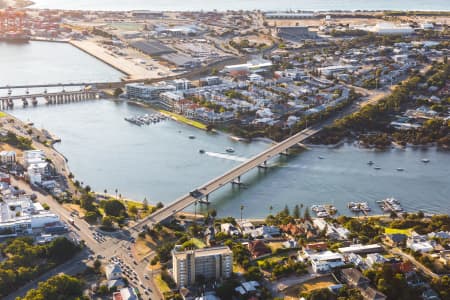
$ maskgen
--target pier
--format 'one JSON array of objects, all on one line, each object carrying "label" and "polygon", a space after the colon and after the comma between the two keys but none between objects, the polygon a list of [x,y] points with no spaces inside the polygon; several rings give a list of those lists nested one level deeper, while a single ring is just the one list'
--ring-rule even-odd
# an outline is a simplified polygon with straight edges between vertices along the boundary
[{"label": "pier", "polygon": [[14,108],[14,100],[21,100],[24,107],[28,106],[30,103],[34,106],[38,104],[38,98],[42,98],[46,100],[46,104],[61,104],[91,100],[98,99],[101,93],[97,90],[85,89],[78,91],[71,91],[51,92],[49,93],[45,91],[41,93],[28,94],[22,95],[12,95],[4,96],[0,97],[0,109],[4,110]]}]

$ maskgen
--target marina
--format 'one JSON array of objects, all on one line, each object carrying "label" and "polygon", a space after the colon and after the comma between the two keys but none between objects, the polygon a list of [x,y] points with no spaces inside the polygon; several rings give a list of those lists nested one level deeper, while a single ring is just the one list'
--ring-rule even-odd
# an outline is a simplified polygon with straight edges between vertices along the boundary
[{"label": "marina", "polygon": [[402,212],[404,211],[399,201],[396,199],[392,197],[382,200],[376,201],[380,206],[381,209],[385,212],[392,212],[398,215]]},{"label": "marina", "polygon": [[129,117],[125,117],[124,120],[133,124],[140,126],[144,125],[148,125],[156,123],[158,123],[167,119],[167,117],[159,113],[152,113],[154,114],[149,114],[137,115]]},{"label": "marina", "polygon": [[368,203],[369,202],[349,202],[347,206],[351,212],[357,213],[361,212],[366,215],[371,211],[371,209]]},{"label": "marina", "polygon": [[338,210],[337,209],[334,205],[329,204],[326,204],[322,205],[315,205],[311,206],[311,210],[315,213],[317,217],[321,218],[325,218],[330,217],[336,214]]}]

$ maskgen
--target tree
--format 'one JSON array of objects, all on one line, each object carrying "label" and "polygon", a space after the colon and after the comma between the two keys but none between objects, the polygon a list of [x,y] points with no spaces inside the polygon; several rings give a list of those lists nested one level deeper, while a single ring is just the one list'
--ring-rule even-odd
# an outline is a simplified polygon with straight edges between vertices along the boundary
[{"label": "tree", "polygon": [[244,205],[241,205],[240,208],[240,217],[242,223],[243,215]]},{"label": "tree", "polygon": [[98,215],[97,212],[91,211],[89,211],[85,214],[84,219],[87,221],[85,222],[91,223],[91,224],[96,222],[97,220]]},{"label": "tree", "polygon": [[120,201],[116,199],[114,199],[110,200],[102,201],[101,204],[104,210],[106,215],[110,216],[119,217],[124,215],[126,211],[124,204]]},{"label": "tree", "polygon": [[142,207],[144,211],[147,211],[148,209],[148,202],[147,198],[144,198],[143,203],[143,207]]},{"label": "tree", "polygon": [[307,220],[311,220],[311,217],[310,212],[308,207],[305,207],[304,214],[304,219]]},{"label": "tree", "polygon": [[295,205],[293,215],[295,219],[299,219],[300,217],[300,210],[299,205]]},{"label": "tree", "polygon": [[102,225],[107,228],[111,228],[113,225],[113,221],[111,217],[107,216],[106,216],[102,218]]},{"label": "tree", "polygon": [[286,204],[283,210],[283,214],[286,216],[289,216],[290,215],[290,211],[288,206]]},{"label": "tree", "polygon": [[114,95],[115,97],[119,97],[123,92],[124,91],[120,88],[116,88],[114,91]]},{"label": "tree", "polygon": [[100,269],[101,265],[101,261],[97,259],[96,259],[93,264],[94,269],[98,272]]},{"label": "tree", "polygon": [[78,299],[82,296],[83,288],[83,283],[78,279],[74,277],[64,274],[60,274],[53,277],[44,282],[40,282],[37,289],[32,289],[28,291],[25,297],[16,299],[29,300],[34,300],[57,299]]}]

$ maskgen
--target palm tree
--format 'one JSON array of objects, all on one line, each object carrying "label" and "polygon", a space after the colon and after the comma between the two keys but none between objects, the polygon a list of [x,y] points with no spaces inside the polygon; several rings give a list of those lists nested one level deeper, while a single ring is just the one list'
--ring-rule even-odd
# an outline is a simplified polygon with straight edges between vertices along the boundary
[{"label": "palm tree", "polygon": [[115,191],[116,197],[116,201],[118,197],[118,195],[117,197],[118,193],[118,189],[116,187]]},{"label": "palm tree", "polygon": [[197,201],[195,201],[194,204],[194,222],[196,222],[196,211],[197,213],[196,209],[197,205]]},{"label": "palm tree", "polygon": [[269,208],[270,212],[270,215],[272,215],[273,207],[271,204]]},{"label": "palm tree", "polygon": [[107,198],[107,189],[104,189],[105,199]]},{"label": "palm tree", "polygon": [[240,214],[241,224],[242,222],[243,215],[244,205],[241,205],[240,208]]}]

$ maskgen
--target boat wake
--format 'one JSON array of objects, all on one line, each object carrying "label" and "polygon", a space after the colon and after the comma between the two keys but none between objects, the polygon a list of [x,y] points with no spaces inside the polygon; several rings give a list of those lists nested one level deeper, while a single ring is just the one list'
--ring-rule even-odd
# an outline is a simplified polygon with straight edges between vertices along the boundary
[{"label": "boat wake", "polygon": [[221,153],[211,152],[205,152],[206,155],[213,157],[230,160],[234,161],[243,162],[247,161],[247,158],[238,156]]}]

